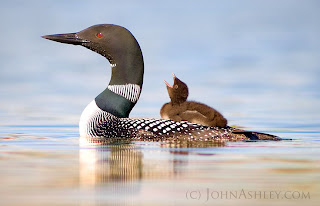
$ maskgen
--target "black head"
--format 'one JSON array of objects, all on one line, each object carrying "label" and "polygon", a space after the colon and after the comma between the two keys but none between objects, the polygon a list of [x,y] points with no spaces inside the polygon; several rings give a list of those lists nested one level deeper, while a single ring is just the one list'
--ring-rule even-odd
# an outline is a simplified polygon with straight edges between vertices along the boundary
[{"label": "black head", "polygon": [[[144,66],[142,53],[139,44],[131,33],[126,29],[120,26],[109,24],[102,24],[100,25],[95,25],[76,33],[59,34],[43,36],[43,38],[67,44],[80,45],[100,54],[108,59],[112,68],[112,76],[109,85],[115,85],[124,86],[132,84],[136,87],[133,88],[140,88],[138,96],[139,97],[143,82]],[[137,100],[131,101],[119,92],[117,93],[112,91],[107,88],[95,98],[96,103],[99,108],[112,114],[119,117],[127,117]]]},{"label": "black head", "polygon": [[171,102],[173,105],[178,104],[180,104],[186,101],[188,96],[188,88],[186,84],[179,79],[173,74],[174,84],[171,86],[168,82],[164,81],[167,87],[168,93],[171,100]]},{"label": "black head", "polygon": [[142,85],[143,71],[143,59],[140,47],[133,35],[125,28],[120,26],[109,24],[103,24],[99,25],[95,25],[76,33],[59,34],[43,36],[43,38],[63,43],[83,46],[91,50],[100,54],[108,59],[113,68],[117,68],[121,71],[117,71],[113,72],[110,84],[120,84],[133,83]]}]

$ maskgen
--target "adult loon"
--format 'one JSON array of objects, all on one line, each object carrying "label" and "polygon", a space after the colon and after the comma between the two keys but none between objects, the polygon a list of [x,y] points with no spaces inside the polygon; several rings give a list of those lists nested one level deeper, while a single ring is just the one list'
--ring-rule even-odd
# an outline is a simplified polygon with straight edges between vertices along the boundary
[{"label": "adult loon", "polygon": [[[85,138],[93,142],[103,141],[109,139],[126,139],[131,138],[140,140],[155,141],[180,140],[219,141],[226,141],[249,140],[248,136],[242,134],[232,133],[237,129],[230,127],[226,128],[212,127],[192,123],[182,122],[176,122],[171,120],[159,119],[128,118],[130,112],[138,100],[141,92],[143,82],[144,66],[142,53],[139,44],[130,31],[120,26],[111,24],[103,24],[99,25],[95,25],[76,33],[59,34],[43,36],[43,38],[63,43],[83,46],[105,57],[110,63],[112,70],[112,75],[108,87],[96,97],[84,110],[81,116],[79,125],[80,137]],[[263,134],[259,135],[259,139],[279,140],[276,136]]]},{"label": "adult loon", "polygon": [[166,85],[167,89],[171,102],[164,104],[160,110],[160,114],[163,119],[168,119],[173,120],[178,122],[185,121],[195,123],[212,127],[227,127],[227,121],[222,114],[213,108],[201,103],[193,101],[187,101],[188,95],[189,94],[188,90],[188,86],[173,74],[174,85],[170,85],[168,82],[164,81]]}]

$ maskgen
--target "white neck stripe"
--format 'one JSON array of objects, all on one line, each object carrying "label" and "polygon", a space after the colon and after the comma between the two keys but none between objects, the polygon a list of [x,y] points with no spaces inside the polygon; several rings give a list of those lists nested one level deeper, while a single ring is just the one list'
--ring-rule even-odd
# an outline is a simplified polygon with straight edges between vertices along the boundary
[{"label": "white neck stripe", "polygon": [[130,101],[134,103],[137,102],[137,101],[139,98],[141,90],[140,86],[135,84],[126,84],[124,85],[107,85],[109,86],[107,88],[111,91],[119,95],[124,97]]}]

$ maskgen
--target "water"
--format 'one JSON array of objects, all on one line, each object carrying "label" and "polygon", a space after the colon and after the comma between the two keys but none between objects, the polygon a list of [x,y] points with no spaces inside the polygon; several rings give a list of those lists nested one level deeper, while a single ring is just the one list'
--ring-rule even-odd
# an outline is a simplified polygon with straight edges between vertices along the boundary
[{"label": "water", "polygon": [[[320,47],[319,3],[315,1],[280,1],[275,4],[271,2],[239,1],[202,1],[198,3],[187,1],[180,2],[164,1],[157,3],[138,1],[51,2],[35,1],[3,1],[0,10],[2,22],[0,57],[0,205],[189,205],[317,205],[320,198],[320,157],[320,118],[319,67]],[[292,138],[292,141],[270,142],[237,142],[222,144],[168,144],[141,142],[131,142],[100,146],[79,145],[78,122],[82,110],[96,95],[106,87],[110,77],[110,71],[103,58],[81,47],[60,44],[41,39],[42,35],[78,31],[97,23],[113,23],[127,27],[137,38],[143,51],[146,70],[141,98],[131,113],[131,117],[159,117],[160,106],[169,100],[162,79],[172,83],[171,71],[190,86],[190,98],[213,106],[226,116],[230,124],[248,129]]]}]

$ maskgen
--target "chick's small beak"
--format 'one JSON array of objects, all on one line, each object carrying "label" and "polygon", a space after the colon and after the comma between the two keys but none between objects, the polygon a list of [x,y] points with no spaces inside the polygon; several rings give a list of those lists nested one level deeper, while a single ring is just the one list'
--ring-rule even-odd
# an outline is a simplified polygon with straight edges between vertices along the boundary
[{"label": "chick's small beak", "polygon": [[165,83],[167,87],[173,88],[173,86],[169,84],[169,83],[164,80],[164,84]]}]

